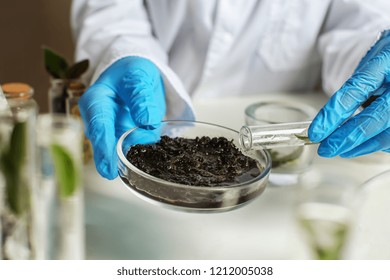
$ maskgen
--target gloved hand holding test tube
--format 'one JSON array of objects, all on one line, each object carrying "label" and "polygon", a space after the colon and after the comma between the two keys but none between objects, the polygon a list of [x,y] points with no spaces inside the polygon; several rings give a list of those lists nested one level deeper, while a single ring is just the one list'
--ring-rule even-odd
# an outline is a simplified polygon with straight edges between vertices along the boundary
[{"label": "gloved hand holding test tube", "polygon": [[[318,150],[318,154],[324,157],[342,156],[346,158],[359,156],[378,151],[390,152],[390,109],[389,71],[390,67],[390,30],[386,30],[362,59],[352,75],[330,99],[311,122],[283,124],[266,127],[243,127],[240,132],[241,146],[245,149],[255,149],[259,147],[268,148],[287,146],[299,146],[314,142],[321,143]],[[376,99],[365,107],[364,105],[369,99]]]},{"label": "gloved hand holding test tube", "polygon": [[[320,142],[315,142],[311,141],[308,135],[309,128],[313,121],[303,121],[299,122],[284,123],[261,125],[246,125],[242,126],[239,132],[239,141],[240,145],[244,150],[269,149],[275,148],[299,146],[315,144],[320,144]],[[360,112],[365,108],[362,108],[358,110]]]}]

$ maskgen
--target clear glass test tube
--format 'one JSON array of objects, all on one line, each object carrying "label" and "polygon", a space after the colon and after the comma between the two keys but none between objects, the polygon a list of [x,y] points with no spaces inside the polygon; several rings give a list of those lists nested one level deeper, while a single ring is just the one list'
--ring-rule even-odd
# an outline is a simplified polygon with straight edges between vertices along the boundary
[{"label": "clear glass test tube", "polygon": [[84,197],[82,182],[82,126],[80,120],[72,116],[68,116],[59,114],[42,114],[38,116],[37,127],[37,142],[39,154],[39,168],[40,172],[38,173],[40,192],[40,199],[39,212],[42,213],[41,217],[41,238],[40,243],[42,247],[43,254],[40,258],[47,259],[67,260],[74,259],[78,260],[85,258]]},{"label": "clear glass test tube", "polygon": [[240,129],[239,136],[239,143],[244,150],[259,149],[268,149],[282,147],[301,146],[314,143],[309,140],[308,135],[308,129],[312,121],[303,121],[305,122],[300,122],[276,124],[266,125],[244,126]]},{"label": "clear glass test tube", "polygon": [[36,193],[35,174],[36,172],[34,131],[37,112],[36,103],[30,99],[23,100],[17,99],[6,99],[6,105],[0,111],[0,260],[18,260],[35,259],[37,254],[36,245],[36,235],[35,212],[33,206],[34,201],[33,197]]}]

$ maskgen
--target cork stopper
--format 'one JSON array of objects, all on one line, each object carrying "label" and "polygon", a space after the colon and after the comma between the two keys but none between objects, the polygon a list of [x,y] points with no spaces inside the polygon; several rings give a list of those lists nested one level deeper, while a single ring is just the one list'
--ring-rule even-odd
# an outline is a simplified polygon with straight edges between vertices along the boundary
[{"label": "cork stopper", "polygon": [[80,97],[84,92],[86,88],[84,84],[80,82],[76,81],[73,81],[69,84],[67,92],[70,98],[71,97]]},{"label": "cork stopper", "polygon": [[29,85],[25,83],[20,83],[14,82],[16,83],[6,83],[1,85],[2,88],[4,92],[5,97],[8,99],[28,99],[32,97],[34,93],[34,92],[33,88]]}]

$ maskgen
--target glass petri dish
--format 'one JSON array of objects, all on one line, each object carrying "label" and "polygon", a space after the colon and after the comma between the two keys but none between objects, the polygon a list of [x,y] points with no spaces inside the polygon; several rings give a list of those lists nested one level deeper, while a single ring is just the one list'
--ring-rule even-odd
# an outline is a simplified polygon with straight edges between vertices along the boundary
[{"label": "glass petri dish", "polygon": [[135,128],[124,133],[120,138],[117,144],[118,164],[119,176],[123,183],[135,194],[145,200],[154,204],[168,208],[190,212],[221,212],[235,209],[246,204],[263,193],[266,187],[271,165],[271,158],[269,154],[266,150],[261,150],[242,152],[246,155],[256,160],[261,171],[258,176],[245,182],[224,186],[196,186],[174,183],[155,177],[140,170],[127,160],[126,155],[131,147],[137,144],[157,143],[162,135],[173,137],[182,137],[191,139],[204,136],[215,137],[224,137],[230,140],[239,148],[238,132],[228,128],[208,123],[191,121],[164,121],[158,129],[152,130],[147,130],[140,128]]}]

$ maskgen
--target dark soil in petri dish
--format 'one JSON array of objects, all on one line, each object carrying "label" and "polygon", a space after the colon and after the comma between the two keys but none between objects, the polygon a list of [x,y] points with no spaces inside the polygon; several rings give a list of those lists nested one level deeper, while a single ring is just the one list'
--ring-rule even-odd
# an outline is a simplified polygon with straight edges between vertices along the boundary
[{"label": "dark soil in petri dish", "polygon": [[246,182],[260,175],[263,168],[253,159],[243,154],[232,142],[223,137],[216,137],[212,138],[205,136],[192,139],[179,137],[173,138],[166,136],[162,136],[160,141],[154,144],[141,145],[141,144],[133,146],[128,152],[126,157],[131,163],[139,169],[153,176],[170,182],[194,186],[227,186],[236,184]]}]

